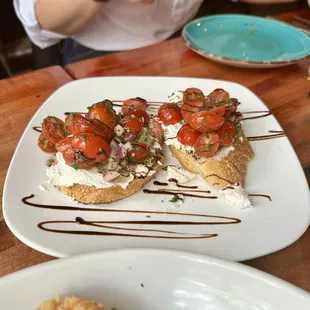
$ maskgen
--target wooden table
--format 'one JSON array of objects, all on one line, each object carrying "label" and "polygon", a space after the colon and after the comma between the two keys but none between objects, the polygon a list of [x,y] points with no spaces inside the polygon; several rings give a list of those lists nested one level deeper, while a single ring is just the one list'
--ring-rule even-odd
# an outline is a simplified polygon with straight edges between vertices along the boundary
[{"label": "wooden table", "polygon": [[0,210],[0,277],[18,270],[49,260],[53,258],[38,252],[21,243],[10,231],[5,222],[2,213],[2,196],[5,177],[11,159],[18,142],[24,130],[32,116],[39,107],[47,98],[51,94],[58,88],[63,85],[72,80],[68,74],[60,67],[53,67],[41,70],[13,78],[4,80],[0,80],[0,179],[0,195],[1,199]]},{"label": "wooden table", "polygon": [[[154,75],[216,78],[229,80],[240,83],[248,87],[261,97],[277,118],[286,132],[295,149],[310,183],[310,100],[309,96],[310,84],[308,77],[308,68],[310,64],[310,59],[306,59],[297,65],[279,69],[259,70],[238,69],[213,63],[188,50],[181,39],[175,39],[160,44],[136,50],[116,54],[90,60],[67,66],[66,70],[75,79],[94,76],[123,75]],[[70,81],[71,77],[58,67],[53,67],[11,79],[0,81],[0,114],[1,118],[0,129],[0,190],[2,190],[5,175],[14,150],[24,128],[35,111],[48,95],[58,87]],[[286,280],[310,292],[310,228],[297,242],[287,248],[276,253],[249,261],[245,263]],[[52,258],[29,248],[17,240],[9,230],[0,213],[0,276],[4,275],[23,268],[52,259]]]}]

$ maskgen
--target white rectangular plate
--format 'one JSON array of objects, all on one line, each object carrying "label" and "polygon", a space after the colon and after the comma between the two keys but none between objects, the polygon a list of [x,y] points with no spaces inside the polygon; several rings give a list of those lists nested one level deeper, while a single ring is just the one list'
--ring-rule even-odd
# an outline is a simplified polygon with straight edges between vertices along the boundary
[{"label": "white rectangular plate", "polygon": [[102,252],[62,259],[32,267],[0,279],[0,291],[1,309],[12,309],[35,310],[43,301],[51,299],[57,294],[63,297],[73,295],[99,301],[106,305],[107,309],[128,310],[156,310],[160,309],[181,310],[205,310],[210,309],[219,310],[289,310],[293,309],[304,310],[310,310],[310,298],[308,293],[281,280],[250,267],[233,262],[229,262],[210,257],[177,251],[146,249],[127,249]]},{"label": "white rectangular plate", "polygon": [[[39,204],[62,205],[85,208],[85,205],[70,202],[67,196],[54,188],[49,188],[45,191],[39,190],[39,185],[46,183],[45,166],[48,155],[44,154],[37,146],[38,133],[31,128],[38,125],[48,115],[53,115],[63,119],[65,111],[85,111],[87,106],[104,99],[121,100],[138,96],[151,101],[166,101],[168,96],[172,91],[189,87],[201,88],[206,95],[215,88],[223,88],[240,101],[239,111],[253,111],[268,110],[262,101],[246,88],[234,83],[216,80],[184,78],[150,77],[103,77],[74,81],[64,86],[54,93],[41,107],[30,122],[22,137],[13,157],[6,180],[3,198],[3,203],[5,220],[12,231],[21,241],[42,252],[59,257],[102,250],[139,247],[166,248],[182,250],[211,255],[230,260],[244,260],[264,255],[286,247],[298,239],[309,225],[309,189],[301,166],[290,143],[286,137],[270,140],[250,142],[255,152],[255,158],[249,163],[245,189],[250,193],[266,194],[271,196],[273,202],[261,197],[253,197],[254,208],[240,211],[229,205],[221,198],[214,200],[191,198],[186,198],[185,203],[178,208],[174,208],[168,200],[172,197],[157,195],[147,195],[140,191],[126,199],[98,207],[107,210],[137,210],[204,214],[237,218],[241,220],[241,224],[225,225],[145,225],[138,224],[125,226],[131,228],[169,230],[192,234],[217,234],[217,237],[206,239],[170,239],[114,236],[74,235],[48,232],[40,230],[37,226],[42,221],[74,221],[78,216],[86,220],[95,221],[204,221],[201,217],[180,216],[164,214],[152,214],[148,218],[146,213],[69,211],[34,208],[23,204],[21,199],[32,194],[36,195],[31,201]],[[267,135],[269,130],[282,130],[273,116],[243,122],[246,136]],[[81,225],[67,223],[62,225],[56,224],[47,226],[52,229],[75,230],[90,230]],[[127,231],[93,228],[94,231],[139,234],[139,231]],[[211,189],[213,195],[218,195],[218,191],[201,181],[192,181],[207,189]],[[166,171],[161,171],[156,178],[161,181],[166,181]],[[167,150],[167,163],[177,163]],[[149,231],[150,236],[158,235],[170,236],[172,235]],[[150,182],[145,188],[159,189]]]}]

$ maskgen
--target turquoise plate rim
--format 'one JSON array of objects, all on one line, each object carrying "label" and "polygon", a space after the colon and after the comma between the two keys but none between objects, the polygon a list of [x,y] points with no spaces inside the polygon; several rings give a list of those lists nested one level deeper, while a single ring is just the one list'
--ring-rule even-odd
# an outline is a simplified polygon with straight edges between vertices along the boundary
[{"label": "turquoise plate rim", "polygon": [[[209,59],[210,58],[216,59],[221,61],[232,62],[236,62],[242,64],[271,65],[276,64],[276,65],[297,63],[298,62],[309,57],[310,55],[310,38],[304,33],[292,26],[284,22],[280,21],[257,16],[252,15],[238,14],[216,14],[214,15],[204,16],[195,19],[191,21],[184,26],[182,30],[182,37],[186,45],[191,49],[197,53],[203,56],[207,55]],[[204,49],[200,49],[194,46],[190,43],[186,37],[186,32],[189,26],[202,20],[212,19],[217,17],[242,17],[251,18],[255,20],[262,20],[273,23],[280,24],[298,33],[298,35],[302,36],[308,40],[309,40],[309,54],[295,59],[283,61],[261,61],[245,60],[237,58],[232,58],[213,54]]]}]

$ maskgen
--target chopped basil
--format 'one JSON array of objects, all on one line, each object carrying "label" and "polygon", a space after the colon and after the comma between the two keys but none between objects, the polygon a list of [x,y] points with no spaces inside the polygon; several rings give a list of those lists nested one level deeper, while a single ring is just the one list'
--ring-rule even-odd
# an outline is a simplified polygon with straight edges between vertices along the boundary
[{"label": "chopped basil", "polygon": [[72,168],[74,168],[76,170],[80,169],[80,167],[78,163],[77,162],[73,162],[72,164]]},{"label": "chopped basil", "polygon": [[82,141],[86,141],[87,139],[87,135],[86,134],[82,134],[81,136],[80,134],[80,137]]},{"label": "chopped basil", "polygon": [[210,152],[214,144],[209,144],[200,150],[203,152]]},{"label": "chopped basil", "polygon": [[147,166],[150,167],[151,167],[157,162],[157,158],[153,155],[149,155],[142,163]]},{"label": "chopped basil", "polygon": [[233,136],[231,132],[224,132],[223,136],[226,137],[232,137]]},{"label": "chopped basil", "polygon": [[149,143],[151,139],[150,135],[144,130],[142,130],[139,134],[137,138],[137,142],[148,144],[149,144]]},{"label": "chopped basil", "polygon": [[171,200],[168,201],[172,203],[177,203],[179,201],[183,202],[184,200],[184,198],[180,197],[177,193],[176,196],[175,194]]},{"label": "chopped basil", "polygon": [[140,285],[143,289],[144,288],[144,284],[142,283],[140,283]]},{"label": "chopped basil", "polygon": [[49,159],[47,162],[47,166],[50,167],[54,164],[54,159]]},{"label": "chopped basil", "polygon": [[161,168],[163,169],[161,170],[163,170],[167,171],[168,167],[169,166],[165,166]]}]

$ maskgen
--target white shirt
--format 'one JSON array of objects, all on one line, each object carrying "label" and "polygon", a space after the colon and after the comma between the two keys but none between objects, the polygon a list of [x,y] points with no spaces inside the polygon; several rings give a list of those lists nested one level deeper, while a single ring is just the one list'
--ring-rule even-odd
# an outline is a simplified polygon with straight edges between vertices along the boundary
[{"label": "white shirt", "polygon": [[[203,0],[155,0],[153,4],[149,5],[138,3],[131,3],[124,0],[112,0],[105,5],[103,10],[89,23],[87,27],[77,34],[73,35],[72,38],[82,45],[97,50],[111,51],[132,49],[156,43],[165,40],[182,27],[187,22],[195,16]],[[41,29],[35,14],[35,4],[37,0],[13,0],[15,9],[18,17],[22,23],[31,41],[42,49],[53,45],[57,43],[66,36]]]}]

